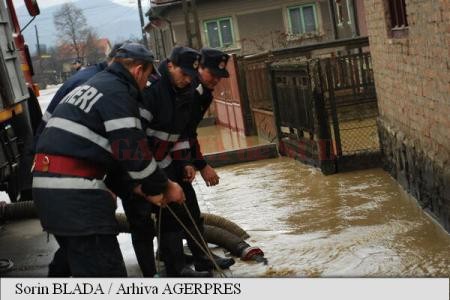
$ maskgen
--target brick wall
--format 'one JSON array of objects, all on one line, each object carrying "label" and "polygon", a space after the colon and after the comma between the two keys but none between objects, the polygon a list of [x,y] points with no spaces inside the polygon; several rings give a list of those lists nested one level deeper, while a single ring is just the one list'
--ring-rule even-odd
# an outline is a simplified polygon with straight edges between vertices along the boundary
[{"label": "brick wall", "polygon": [[421,204],[436,214],[445,227],[449,230],[450,190],[439,190],[438,184],[450,184],[449,164],[450,152],[450,0],[406,0],[406,9],[409,26],[407,34],[400,38],[392,38],[389,26],[388,0],[365,0],[366,17],[379,104],[381,142],[385,151],[387,166],[400,183],[418,199]]}]

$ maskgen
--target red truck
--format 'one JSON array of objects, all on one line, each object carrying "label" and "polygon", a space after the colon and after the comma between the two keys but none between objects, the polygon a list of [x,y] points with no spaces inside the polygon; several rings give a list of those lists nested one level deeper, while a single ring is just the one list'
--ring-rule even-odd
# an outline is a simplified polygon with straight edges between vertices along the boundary
[{"label": "red truck", "polygon": [[[33,139],[34,133],[41,119],[42,115],[37,98],[39,92],[36,84],[32,82],[33,71],[30,53],[24,39],[13,2],[13,0],[0,0],[0,191],[6,191],[12,202],[31,199],[31,185],[32,179],[30,171],[33,159]],[[36,17],[40,12],[36,0],[24,0],[29,13],[32,18]]]}]

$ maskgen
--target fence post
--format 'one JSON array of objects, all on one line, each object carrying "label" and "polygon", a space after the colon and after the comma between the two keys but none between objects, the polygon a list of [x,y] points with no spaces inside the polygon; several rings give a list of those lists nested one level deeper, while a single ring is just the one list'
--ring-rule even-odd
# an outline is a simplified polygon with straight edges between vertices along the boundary
[{"label": "fence post", "polygon": [[336,165],[335,157],[333,152],[331,135],[328,117],[328,113],[325,104],[324,90],[324,86],[320,60],[317,60],[317,78],[318,82],[315,83],[314,92],[314,104],[318,125],[317,134],[318,132],[318,139],[317,143],[318,149],[318,157],[321,170],[325,175],[333,174],[337,172]]},{"label": "fence post", "polygon": [[249,99],[247,88],[246,75],[246,71],[245,67],[244,58],[241,57],[237,58],[236,56],[236,75],[238,80],[240,97],[241,99],[241,103],[244,120],[245,134],[246,136],[255,135],[256,133],[256,128],[254,123],[253,116]]},{"label": "fence post", "polygon": [[273,110],[275,123],[277,134],[278,143],[280,143],[282,138],[281,126],[280,119],[280,115],[278,103],[277,87],[276,85],[275,70],[272,69],[269,63],[267,63],[266,66],[269,73],[269,81],[271,89]]},{"label": "fence post", "polygon": [[328,90],[328,96],[331,109],[331,113],[333,124],[333,129],[336,148],[336,155],[338,159],[342,156],[342,148],[340,134],[339,122],[337,113],[336,102],[334,91],[333,79],[331,73],[331,67],[330,60],[326,58],[325,70],[325,74],[327,82]]}]

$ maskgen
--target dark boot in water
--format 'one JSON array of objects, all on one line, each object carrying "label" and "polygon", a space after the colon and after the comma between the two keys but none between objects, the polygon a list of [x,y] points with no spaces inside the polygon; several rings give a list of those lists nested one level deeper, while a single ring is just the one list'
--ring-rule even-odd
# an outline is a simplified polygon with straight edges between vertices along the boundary
[{"label": "dark boot in water", "polygon": [[200,271],[194,270],[187,266],[185,266],[180,272],[180,277],[186,277],[199,278],[212,277],[213,275],[211,272],[207,271]]},{"label": "dark boot in water", "polygon": [[[195,230],[192,226],[189,231],[189,232],[194,235],[195,241],[192,239],[191,235],[185,235],[187,243],[194,259],[194,266],[196,271],[211,271],[216,268],[214,264],[209,257],[205,254],[207,249],[209,253],[209,251],[207,244],[202,247],[198,244],[202,244],[205,242],[204,233],[204,223],[203,218],[199,217],[197,221],[197,227]],[[212,253],[213,258],[220,269],[227,269],[235,263],[234,258],[223,258],[216,255]]]},{"label": "dark boot in water", "polygon": [[[186,236],[186,239],[190,250],[191,250],[194,261],[193,262],[196,271],[211,271],[216,268],[214,264],[209,257],[205,255],[204,249],[201,249],[197,243],[189,236]],[[220,269],[227,269],[235,263],[234,258],[223,258],[212,253],[213,258]],[[190,229],[191,233],[195,233],[197,241],[201,241],[204,239],[198,236],[198,233],[194,229]],[[203,231],[203,224],[201,221],[198,225],[199,229],[203,236],[204,229]]]},{"label": "dark boot in water", "polygon": [[165,263],[166,273],[168,277],[212,277],[212,274],[209,272],[197,272],[185,265],[185,260],[182,242],[183,233],[181,232],[165,232],[161,234],[161,245],[160,243],[161,251],[161,257]]},{"label": "dark boot in water", "polygon": [[[194,264],[196,272],[197,271],[211,271],[216,268],[215,267],[214,263],[205,255],[199,257],[195,257]],[[215,262],[220,269],[227,269],[231,266],[234,265],[235,261],[233,258],[223,258],[214,254],[213,253],[213,257]]]}]

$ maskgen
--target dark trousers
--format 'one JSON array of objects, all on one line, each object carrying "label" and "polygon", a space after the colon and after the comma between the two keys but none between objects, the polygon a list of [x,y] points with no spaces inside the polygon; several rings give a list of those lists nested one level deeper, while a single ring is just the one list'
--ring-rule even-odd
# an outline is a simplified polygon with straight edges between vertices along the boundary
[{"label": "dark trousers", "polygon": [[144,277],[154,277],[156,271],[154,255],[153,240],[155,236],[155,227],[151,215],[153,209],[153,205],[141,197],[134,194],[129,188],[131,185],[127,182],[128,178],[119,170],[110,171],[105,181],[105,183],[108,187],[111,190],[122,199],[123,208],[129,224],[133,247],[139,266]]},{"label": "dark trousers", "polygon": [[49,277],[65,277],[69,276],[78,277],[126,277],[127,273],[123,257],[117,239],[116,235],[100,235],[78,236],[61,236],[57,235],[55,237],[60,247],[56,252],[53,260],[49,266]]},{"label": "dark trousers", "polygon": [[144,277],[154,277],[156,273],[153,242],[155,235],[155,226],[153,220],[151,219],[151,215],[153,207],[151,203],[148,202],[141,197],[137,196],[133,196],[122,201],[124,210],[130,227],[132,242],[138,263]]},{"label": "dark trousers", "polygon": [[[168,277],[180,277],[185,264],[182,241],[183,237],[183,228],[169,210],[169,208],[165,208],[156,208],[157,223],[156,225],[160,230],[160,248],[161,258],[164,262],[166,273]],[[168,205],[175,215],[179,217],[184,209],[182,206],[176,203],[172,203]]]},{"label": "dark trousers", "polygon": [[204,232],[203,220],[201,216],[201,213],[195,191],[191,183],[181,181],[177,183],[179,183],[183,190],[185,194],[186,200],[186,205],[191,215],[191,218],[185,208],[180,216],[183,222],[186,226],[189,232],[185,232],[185,237],[187,241],[189,247],[195,259],[197,257],[204,256],[206,249],[203,242],[204,238],[203,236]]},{"label": "dark trousers", "polygon": [[[184,224],[188,227],[193,227],[193,220],[197,226],[203,227],[203,225],[201,217],[201,213],[195,191],[191,183],[187,182],[178,182],[182,188],[184,192],[186,199],[185,203],[192,217],[192,220],[185,209],[181,212],[181,216]],[[197,231],[194,229],[195,233]]]}]

